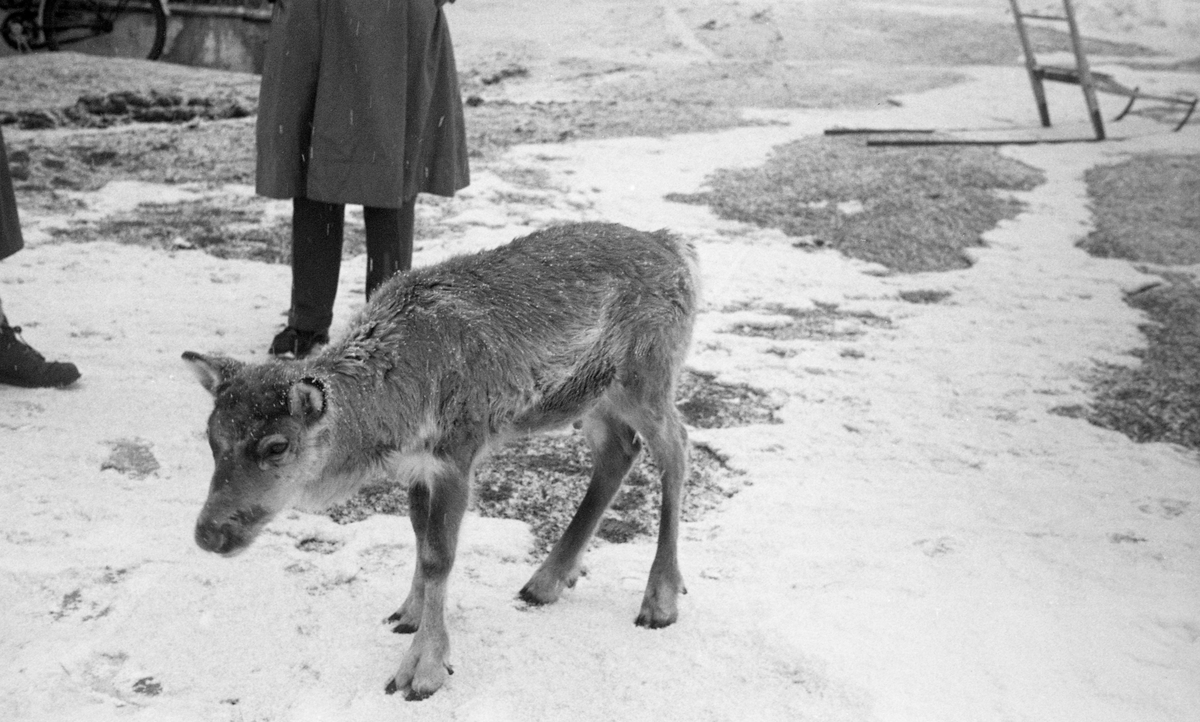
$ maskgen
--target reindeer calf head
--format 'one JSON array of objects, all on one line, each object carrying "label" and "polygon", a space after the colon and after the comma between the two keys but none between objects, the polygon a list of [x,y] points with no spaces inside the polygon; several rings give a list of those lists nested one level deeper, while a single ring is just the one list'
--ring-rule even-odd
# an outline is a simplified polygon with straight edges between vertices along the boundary
[{"label": "reindeer calf head", "polygon": [[326,411],[324,385],[316,379],[299,377],[299,372],[281,364],[247,365],[235,360],[187,352],[183,354],[204,387],[215,397],[214,408],[208,420],[207,434],[215,466],[207,500],[198,518],[195,533],[196,542],[202,549],[227,556],[243,551],[274,516],[296,500],[319,469],[320,448],[313,441]]}]

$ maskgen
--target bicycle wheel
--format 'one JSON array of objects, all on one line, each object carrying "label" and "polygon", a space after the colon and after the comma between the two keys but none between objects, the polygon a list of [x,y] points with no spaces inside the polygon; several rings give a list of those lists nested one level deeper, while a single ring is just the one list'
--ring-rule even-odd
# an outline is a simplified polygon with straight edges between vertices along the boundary
[{"label": "bicycle wheel", "polygon": [[44,7],[43,28],[49,50],[68,50],[94,55],[156,59],[162,54],[166,37],[167,19],[163,0],[46,0]]}]

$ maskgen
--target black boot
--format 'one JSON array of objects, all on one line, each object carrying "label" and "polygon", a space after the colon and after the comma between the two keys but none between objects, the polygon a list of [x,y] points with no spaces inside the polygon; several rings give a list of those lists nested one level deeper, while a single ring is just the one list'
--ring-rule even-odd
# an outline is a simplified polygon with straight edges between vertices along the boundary
[{"label": "black boot", "polygon": [[289,325],[275,337],[268,351],[270,355],[287,359],[302,359],[310,355],[316,347],[329,343],[329,337],[327,332],[311,331],[302,330]]},{"label": "black boot", "polygon": [[20,337],[21,327],[12,327],[5,321],[0,321],[0,383],[24,387],[64,387],[73,383],[81,376],[75,364],[63,362],[49,362]]}]

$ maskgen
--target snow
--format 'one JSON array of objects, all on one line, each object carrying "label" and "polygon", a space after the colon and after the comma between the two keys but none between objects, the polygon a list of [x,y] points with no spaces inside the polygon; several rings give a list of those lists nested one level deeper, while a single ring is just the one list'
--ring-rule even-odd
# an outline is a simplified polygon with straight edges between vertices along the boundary
[{"label": "snow", "polygon": [[[54,219],[28,220],[29,248],[0,264],[4,306],[37,349],[69,355],[85,375],[71,391],[0,389],[0,718],[8,720],[726,720],[1057,720],[1186,722],[1200,710],[1200,458],[1173,446],[1134,442],[1048,409],[1088,399],[1083,377],[1095,362],[1133,363],[1141,317],[1121,295],[1154,279],[1123,262],[1092,258],[1074,246],[1091,223],[1082,173],[1135,152],[1200,152],[1200,123],[1178,133],[1123,120],[1123,142],[1011,148],[1004,152],[1047,173],[1047,183],[1020,195],[1029,209],[988,234],[971,269],[894,277],[830,251],[798,251],[784,235],[716,219],[704,208],[663,201],[666,192],[694,192],[714,168],[758,165],[774,145],[834,126],[971,126],[1027,123],[1033,107],[1020,69],[974,68],[965,84],[902,98],[903,106],[867,112],[752,111],[782,124],[660,139],[631,138],[515,148],[502,162],[543,167],[552,181],[529,202],[496,200],[513,186],[485,168],[458,199],[420,209],[462,229],[447,241],[419,247],[416,264],[504,242],[552,220],[605,219],[647,229],[668,227],[697,241],[707,297],[689,367],[768,390],[782,400],[782,424],[693,431],[745,472],[748,486],[705,519],[685,525],[680,555],[688,588],[676,626],[651,632],[632,625],[654,550],[649,544],[599,545],[588,554],[588,574],[555,605],[530,610],[513,597],[532,572],[529,529],[519,522],[472,517],[466,523],[447,610],[456,673],[436,696],[415,704],[382,693],[408,642],[381,623],[406,593],[415,553],[407,519],[380,517],[345,526],[297,512],[273,523],[251,550],[231,561],[204,554],[191,539],[212,467],[202,429],[211,401],[178,359],[182,350],[217,351],[255,361],[279,323],[290,278],[286,267],[105,243],[55,244],[44,230]],[[807,308],[817,300],[891,317],[896,325],[844,341],[779,341],[722,333],[754,311],[727,312],[745,301]],[[91,212],[192,196],[200,190],[116,184],[85,198]],[[114,442],[131,439],[148,443],[162,468],[143,479],[100,468]],[[337,325],[361,303],[362,258],[344,268]],[[1051,106],[1064,124],[1085,122],[1077,89],[1052,89]],[[950,290],[941,304],[904,304],[900,290]],[[1108,116],[1120,100],[1102,97]]]}]

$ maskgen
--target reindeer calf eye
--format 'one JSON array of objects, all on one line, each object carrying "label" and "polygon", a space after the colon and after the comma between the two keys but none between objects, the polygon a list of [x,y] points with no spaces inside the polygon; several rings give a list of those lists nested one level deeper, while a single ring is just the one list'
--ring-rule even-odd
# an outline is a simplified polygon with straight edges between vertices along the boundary
[{"label": "reindeer calf eye", "polygon": [[275,457],[280,456],[287,452],[289,447],[289,443],[287,439],[281,436],[271,436],[262,440],[259,445],[259,452],[262,457]]}]

